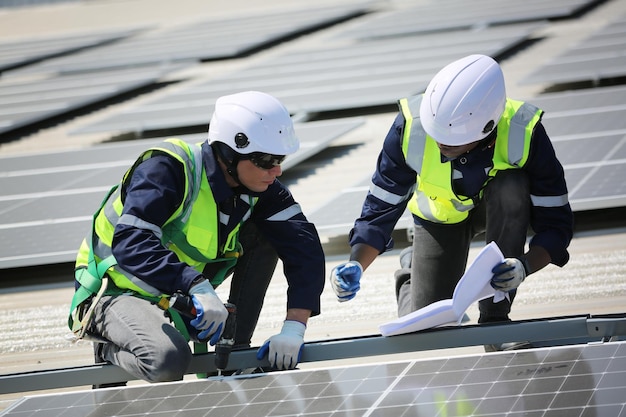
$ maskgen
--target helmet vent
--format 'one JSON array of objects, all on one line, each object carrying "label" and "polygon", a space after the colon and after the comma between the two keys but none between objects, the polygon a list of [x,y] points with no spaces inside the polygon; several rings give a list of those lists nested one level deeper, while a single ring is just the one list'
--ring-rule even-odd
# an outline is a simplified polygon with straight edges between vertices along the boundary
[{"label": "helmet vent", "polygon": [[491,132],[493,129],[495,124],[494,120],[490,120],[485,126],[482,132],[483,133],[485,134]]}]

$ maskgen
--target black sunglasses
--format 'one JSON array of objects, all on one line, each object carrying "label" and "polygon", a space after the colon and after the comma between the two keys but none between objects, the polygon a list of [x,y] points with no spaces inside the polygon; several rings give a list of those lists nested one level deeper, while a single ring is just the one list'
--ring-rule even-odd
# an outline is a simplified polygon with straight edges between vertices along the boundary
[{"label": "black sunglasses", "polygon": [[259,152],[256,152],[246,155],[246,159],[250,160],[254,165],[262,169],[268,170],[272,168],[280,165],[285,160],[286,156],[284,155],[276,155]]}]

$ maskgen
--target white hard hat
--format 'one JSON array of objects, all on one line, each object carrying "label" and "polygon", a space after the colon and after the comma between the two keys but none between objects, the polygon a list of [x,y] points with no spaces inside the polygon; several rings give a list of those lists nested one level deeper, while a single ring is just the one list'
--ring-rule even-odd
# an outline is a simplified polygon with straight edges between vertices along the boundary
[{"label": "white hard hat", "polygon": [[275,155],[288,155],[297,151],[299,147],[299,141],[295,134],[293,123],[287,110],[281,102],[271,95],[256,91],[247,91],[217,98],[215,109],[210,122],[208,133],[208,143],[222,142],[238,154],[250,154],[256,152]]},{"label": "white hard hat", "polygon": [[471,55],[449,64],[439,71],[431,81],[425,91],[420,108],[420,118],[424,130],[439,143],[450,146],[459,146],[483,139],[491,133],[496,126],[504,110],[506,99],[504,76],[498,63],[490,57],[483,55]]}]

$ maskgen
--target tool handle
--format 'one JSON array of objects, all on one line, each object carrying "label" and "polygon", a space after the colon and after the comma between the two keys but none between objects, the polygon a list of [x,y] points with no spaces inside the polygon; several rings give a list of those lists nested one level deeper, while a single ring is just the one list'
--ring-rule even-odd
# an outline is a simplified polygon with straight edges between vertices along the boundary
[{"label": "tool handle", "polygon": [[175,294],[170,297],[169,302],[169,307],[190,318],[196,318],[196,310],[191,297],[180,294]]}]

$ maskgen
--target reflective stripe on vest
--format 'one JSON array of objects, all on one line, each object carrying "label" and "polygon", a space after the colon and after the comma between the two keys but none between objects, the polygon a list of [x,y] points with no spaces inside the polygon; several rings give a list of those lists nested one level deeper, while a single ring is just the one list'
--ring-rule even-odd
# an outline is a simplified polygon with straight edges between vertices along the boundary
[{"label": "reflective stripe on vest", "polygon": [[[419,119],[419,108],[423,95],[400,99],[399,105],[405,120],[405,124],[402,142],[402,150],[407,163],[417,174],[415,194],[408,204],[409,210],[419,217],[432,222],[452,224],[458,223],[466,219],[470,210],[474,207],[474,203],[470,198],[462,199],[455,194],[452,188],[452,162],[441,163],[440,152],[435,140],[426,134]],[[497,137],[493,160],[493,167],[488,173],[488,177],[494,177],[499,170],[518,168],[525,164],[528,156],[533,129],[540,119],[543,112],[535,106],[518,101],[507,99],[505,109],[497,127]]]}]

